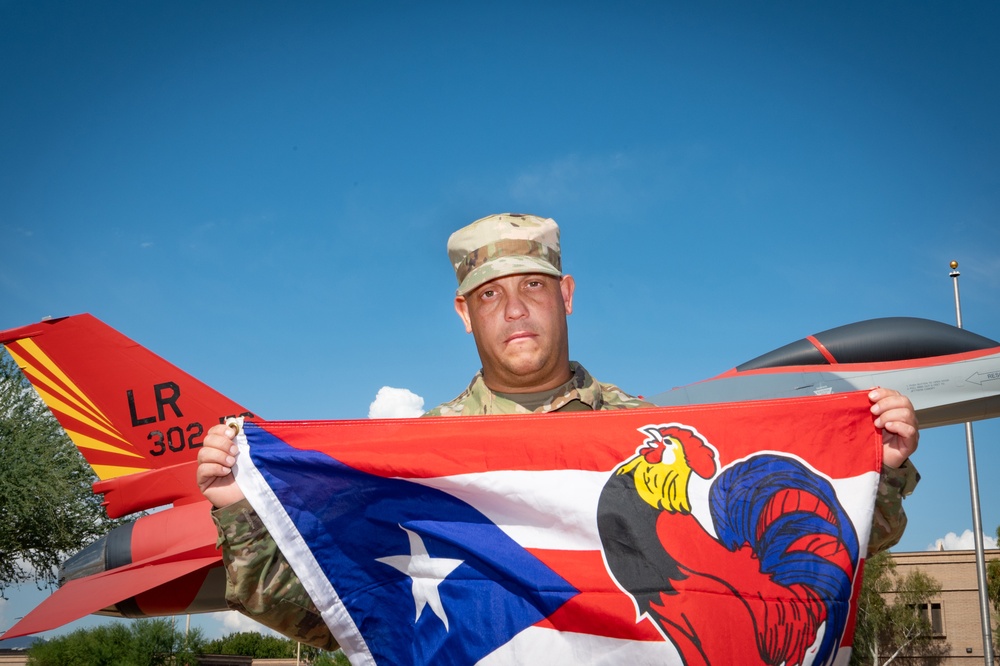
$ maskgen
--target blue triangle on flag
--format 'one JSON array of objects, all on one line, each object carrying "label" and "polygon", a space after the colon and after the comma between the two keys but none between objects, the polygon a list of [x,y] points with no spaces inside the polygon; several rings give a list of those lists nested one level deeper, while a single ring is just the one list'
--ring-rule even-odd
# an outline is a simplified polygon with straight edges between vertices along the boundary
[{"label": "blue triangle on flag", "polygon": [[[479,511],[446,492],[405,480],[381,477],[354,469],[321,452],[298,450],[263,430],[247,428],[253,462],[278,497],[344,605],[378,663],[474,663],[548,615],[578,593],[574,587],[514,541]],[[423,563],[460,562],[440,582],[432,576],[410,575],[385,561],[390,558],[413,557],[412,532],[426,551]],[[390,559],[397,564],[406,560]]]}]

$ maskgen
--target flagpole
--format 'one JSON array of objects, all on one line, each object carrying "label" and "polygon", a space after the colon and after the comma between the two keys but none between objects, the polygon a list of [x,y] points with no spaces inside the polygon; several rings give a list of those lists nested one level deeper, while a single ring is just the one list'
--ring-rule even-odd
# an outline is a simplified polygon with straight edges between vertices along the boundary
[{"label": "flagpole", "polygon": [[[981,622],[984,650],[984,663],[988,666],[993,666],[994,660],[992,636],[987,589],[987,581],[980,502],[972,423],[966,421],[965,428],[973,521],[973,525]],[[955,299],[957,327],[963,329],[960,302],[958,279],[960,274],[957,261],[950,261],[950,276],[953,280]]]}]

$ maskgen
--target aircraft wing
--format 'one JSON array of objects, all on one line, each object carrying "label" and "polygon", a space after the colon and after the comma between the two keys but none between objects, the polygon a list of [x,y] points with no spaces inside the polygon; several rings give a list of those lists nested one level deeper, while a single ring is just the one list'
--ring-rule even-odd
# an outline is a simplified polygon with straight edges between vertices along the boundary
[{"label": "aircraft wing", "polygon": [[217,532],[211,517],[211,505],[205,500],[150,514],[116,528],[66,561],[60,569],[60,588],[5,633],[4,639],[50,630],[92,613],[124,617],[140,617],[229,610],[225,600],[225,575],[220,552],[216,547]]},{"label": "aircraft wing", "polygon": [[[221,572],[221,563],[217,555],[162,561],[154,559],[68,582],[47,598],[4,634],[3,639],[14,638],[50,630],[112,606],[124,599],[161,588],[167,588],[193,574],[201,574],[203,580],[207,579],[210,570],[217,569]],[[171,589],[162,589],[162,593],[170,593]],[[213,582],[217,583],[218,579],[213,577]]]},{"label": "aircraft wing", "polygon": [[911,318],[888,318],[864,321],[819,333],[759,357],[714,378],[652,396],[649,401],[661,406],[729,402],[826,394],[868,389],[877,386],[893,388],[907,395],[913,403],[922,429],[1000,416],[1000,342],[940,322]]}]

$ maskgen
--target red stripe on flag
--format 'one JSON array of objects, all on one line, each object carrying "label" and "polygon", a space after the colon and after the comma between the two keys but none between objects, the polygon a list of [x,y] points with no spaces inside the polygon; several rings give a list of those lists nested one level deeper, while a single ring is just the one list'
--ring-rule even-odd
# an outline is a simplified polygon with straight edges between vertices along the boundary
[{"label": "red stripe on flag", "polygon": [[[533,470],[570,469],[607,472],[635,453],[647,437],[638,429],[652,424],[681,423],[695,428],[712,444],[724,450],[721,465],[767,450],[780,450],[795,455],[830,477],[856,476],[860,470],[879,471],[881,463],[880,435],[873,424],[866,392],[837,395],[716,405],[520,416],[297,422],[269,422],[261,425],[296,449],[321,451],[352,467],[373,474],[403,478],[429,478],[498,470]],[[843,441],[870,440],[870,460],[827,454],[838,446],[838,440],[830,441],[830,432],[837,432]],[[475,427],[476,441],[467,440],[473,422],[490,424],[489,428]]]},{"label": "red stripe on flag", "polygon": [[662,641],[663,637],[650,622],[643,621],[637,622],[635,604],[612,580],[608,574],[601,553],[594,551],[557,551],[528,549],[540,560],[562,576],[582,593],[566,603],[548,618],[536,625],[562,631],[584,633],[629,640]]}]

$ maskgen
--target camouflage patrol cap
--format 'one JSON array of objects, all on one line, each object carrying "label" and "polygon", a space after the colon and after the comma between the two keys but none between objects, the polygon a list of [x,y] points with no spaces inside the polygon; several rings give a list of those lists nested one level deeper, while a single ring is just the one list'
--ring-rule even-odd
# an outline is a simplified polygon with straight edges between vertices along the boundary
[{"label": "camouflage patrol cap", "polygon": [[559,228],[553,219],[524,214],[502,213],[482,218],[452,234],[448,242],[448,253],[459,281],[458,294],[464,295],[481,285],[494,279],[510,275],[533,273],[561,276]]}]

